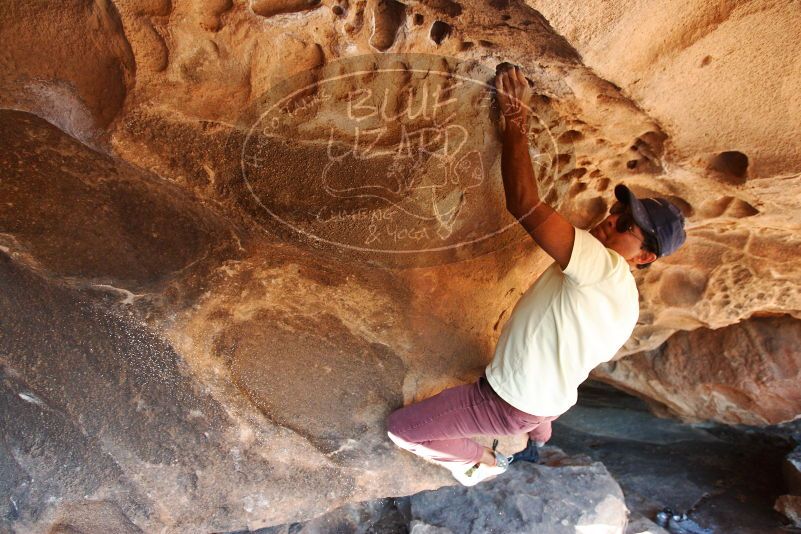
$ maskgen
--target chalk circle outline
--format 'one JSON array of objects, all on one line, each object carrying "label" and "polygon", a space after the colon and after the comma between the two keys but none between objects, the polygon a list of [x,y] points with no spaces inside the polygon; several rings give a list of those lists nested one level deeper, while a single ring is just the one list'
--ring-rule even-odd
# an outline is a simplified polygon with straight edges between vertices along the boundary
[{"label": "chalk circle outline", "polygon": [[[360,70],[325,78],[308,84],[282,97],[259,116],[250,127],[242,143],[240,154],[240,166],[243,179],[251,195],[258,204],[263,209],[274,219],[298,233],[316,241],[339,247],[365,252],[384,254],[419,254],[429,252],[439,252],[451,250],[486,240],[500,234],[517,225],[519,221],[529,215],[536,207],[532,207],[528,212],[505,226],[481,237],[450,244],[445,246],[406,250],[397,250],[362,247],[330,240],[299,228],[281,218],[266,206],[255,192],[247,176],[245,160],[248,143],[258,125],[276,108],[312,87],[318,87],[325,83],[365,75],[373,75],[391,72],[432,74],[476,84],[492,92],[498,92],[494,86],[482,81],[448,72],[439,71],[431,69],[397,68],[385,68],[381,67],[376,70]],[[555,148],[553,160],[553,179],[558,176],[560,150],[550,128],[537,117],[537,120],[550,139],[551,145]],[[460,62],[457,58],[442,56],[422,54],[384,54],[382,58],[397,60],[412,57],[424,57],[430,60],[434,58],[442,60],[447,64],[449,59]],[[341,66],[345,62],[369,59],[376,60],[372,55],[360,55],[342,59],[329,63],[326,67]],[[296,79],[304,76],[304,72],[274,84],[271,90],[284,87]],[[533,113],[529,104],[523,103],[524,107]],[[529,123],[529,132],[533,126]]]}]

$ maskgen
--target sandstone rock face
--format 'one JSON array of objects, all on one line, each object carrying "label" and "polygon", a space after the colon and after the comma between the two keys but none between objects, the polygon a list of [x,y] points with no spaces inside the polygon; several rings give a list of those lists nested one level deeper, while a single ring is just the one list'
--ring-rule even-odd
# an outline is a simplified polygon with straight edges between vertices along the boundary
[{"label": "sandstone rock face", "polygon": [[59,4],[57,9],[45,4],[30,3],[15,5],[7,4],[0,9],[2,42],[8,43],[0,57],[0,106],[29,111],[44,117],[70,135],[92,146],[108,146],[111,123],[119,114],[134,82],[137,66],[118,11],[110,1],[88,2],[78,0],[69,0]]},{"label": "sandstone rock face", "polygon": [[781,317],[777,318],[754,318],[743,323],[718,330],[703,329],[675,334],[660,348],[600,366],[595,372],[596,376],[617,386],[663,404],[655,408],[690,421],[717,420],[733,424],[767,425],[796,419],[801,399],[798,382],[801,377],[801,354],[798,349],[801,339],[801,331],[797,319]]},{"label": "sandstone rock face", "polygon": [[734,182],[798,174],[801,163],[801,133],[794,127],[801,118],[801,105],[796,95],[801,89],[801,79],[798,74],[801,45],[793,36],[801,32],[801,17],[792,3],[759,0],[755,2],[684,0],[678,2],[616,1],[593,0],[586,2],[553,3],[542,0],[527,0],[527,4],[541,12],[555,29],[577,49],[585,63],[602,77],[617,85],[665,128],[670,137],[670,155],[678,161],[707,161],[712,164],[727,152],[738,152],[747,156],[747,172],[723,172]]},{"label": "sandstone rock face", "polygon": [[[93,530],[82,518],[102,516],[119,531],[211,531],[271,525],[308,518],[345,503],[430,489],[451,482],[437,470],[395,451],[384,432],[384,417],[395,407],[476,377],[492,356],[494,344],[517,299],[550,262],[504,208],[496,118],[488,85],[500,61],[519,63],[535,87],[530,138],[542,195],[581,227],[599,221],[610,202],[613,183],[624,181],[639,193],[665,195],[680,205],[688,220],[688,243],[680,252],[637,274],[642,296],[641,322],[619,356],[642,354],[601,371],[606,379],[670,407],[684,417],[763,422],[794,418],[801,407],[788,385],[797,375],[791,341],[797,338],[801,293],[797,256],[801,187],[798,124],[797,9],[772,3],[708,5],[689,1],[674,17],[643,3],[533,5],[504,1],[219,1],[61,2],[58,7],[0,5],[0,176],[0,371],[3,375],[2,525],[20,531]],[[681,366],[689,350],[660,346],[676,332],[725,328],[732,347],[720,354],[708,348],[717,334],[680,333],[705,359],[706,386],[661,373],[656,353]],[[756,354],[734,347],[745,337]],[[786,343],[767,342],[775,330]],[[782,314],[783,319],[747,319]]]}]

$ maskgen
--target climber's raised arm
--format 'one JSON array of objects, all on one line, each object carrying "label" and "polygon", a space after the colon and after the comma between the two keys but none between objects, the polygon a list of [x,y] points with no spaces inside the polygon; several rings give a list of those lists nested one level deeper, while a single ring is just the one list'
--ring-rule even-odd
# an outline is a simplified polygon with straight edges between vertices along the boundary
[{"label": "climber's raised arm", "polygon": [[546,203],[540,199],[531,160],[527,135],[528,127],[528,105],[530,94],[528,83],[519,68],[510,66],[496,75],[495,85],[499,103],[504,120],[504,128],[501,135],[503,145],[501,167],[506,199],[506,208],[523,226],[540,247],[565,269],[569,262],[574,241],[575,229],[573,225]]}]

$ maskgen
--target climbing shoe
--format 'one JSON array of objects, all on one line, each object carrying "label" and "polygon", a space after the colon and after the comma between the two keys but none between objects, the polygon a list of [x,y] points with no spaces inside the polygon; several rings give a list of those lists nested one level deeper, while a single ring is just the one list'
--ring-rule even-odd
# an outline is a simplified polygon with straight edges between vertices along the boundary
[{"label": "climbing shoe", "polygon": [[485,464],[478,463],[465,470],[463,465],[457,468],[450,469],[455,479],[465,486],[474,486],[480,482],[494,477],[506,471],[509,465],[509,459],[498,451],[494,451],[496,462],[496,466],[489,466]]}]

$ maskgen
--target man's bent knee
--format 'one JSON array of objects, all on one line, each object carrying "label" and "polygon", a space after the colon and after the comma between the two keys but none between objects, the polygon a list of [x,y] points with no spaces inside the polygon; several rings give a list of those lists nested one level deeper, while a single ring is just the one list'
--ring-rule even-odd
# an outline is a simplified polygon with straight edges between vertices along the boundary
[{"label": "man's bent knee", "polygon": [[404,437],[403,433],[392,427],[388,425],[387,435],[394,444],[399,447],[403,449],[411,451],[418,444],[408,440]]},{"label": "man's bent knee", "polygon": [[387,430],[391,438],[394,436],[397,438],[403,439],[404,430],[403,426],[402,417],[400,417],[403,407],[393,412],[388,416],[386,421],[387,425]]}]

